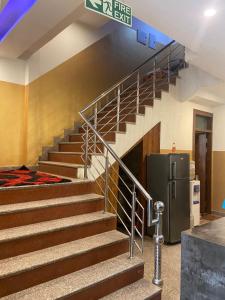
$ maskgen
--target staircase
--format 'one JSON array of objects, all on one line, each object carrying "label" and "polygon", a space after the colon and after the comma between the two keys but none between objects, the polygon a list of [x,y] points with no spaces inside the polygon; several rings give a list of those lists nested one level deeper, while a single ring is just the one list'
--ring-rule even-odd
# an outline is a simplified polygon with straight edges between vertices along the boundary
[{"label": "staircase", "polygon": [[[153,214],[153,201],[148,193],[120,160],[122,155],[118,145],[119,136],[125,136],[128,125],[136,126],[138,118],[144,118],[147,107],[153,108],[154,101],[160,100],[162,91],[168,91],[170,84],[175,84],[180,69],[186,67],[184,60],[184,48],[172,42],[131,74],[94,101],[80,113],[84,122],[77,132],[69,135],[66,142],[59,143],[57,151],[49,151],[47,161],[39,161],[39,170],[45,172],[71,178],[70,183],[32,187],[10,188],[0,189],[0,298],[5,299],[44,299],[148,299],[161,300],[161,269],[162,221],[163,205],[157,202]],[[144,279],[144,263],[142,256],[144,246],[145,214],[148,226],[155,226],[155,270],[152,284]],[[121,166],[133,184],[131,188],[124,183],[130,197],[124,195],[112,175],[116,170],[115,164]],[[117,227],[118,220],[123,226],[124,231],[118,232]],[[147,203],[147,214],[144,209],[144,203]],[[121,210],[127,220],[122,219]]]}]

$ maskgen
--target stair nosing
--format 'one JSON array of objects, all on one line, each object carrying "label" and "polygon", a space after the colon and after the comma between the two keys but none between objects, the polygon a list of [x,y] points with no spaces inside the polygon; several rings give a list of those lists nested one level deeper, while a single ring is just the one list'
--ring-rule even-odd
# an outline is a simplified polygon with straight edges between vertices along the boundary
[{"label": "stair nosing", "polygon": [[[40,284],[22,291],[6,296],[1,299],[6,300],[12,300],[27,299],[40,299],[40,294],[43,298],[43,294],[47,299],[63,299],[69,296],[75,295],[79,292],[91,287],[98,283],[114,278],[120,274],[124,274],[125,272],[130,271],[144,264],[143,260],[136,256],[133,260],[128,259],[129,253],[127,252],[125,253],[98,263],[94,265],[85,268],[46,282]],[[79,278],[84,278],[78,284]]]},{"label": "stair nosing", "polygon": [[46,161],[39,161],[38,163],[40,164],[60,166],[64,166],[70,168],[75,168],[73,169],[80,168],[84,168],[85,166],[81,164],[66,163],[54,161],[49,161],[50,160]]},{"label": "stair nosing", "polygon": [[[0,262],[0,279],[1,279],[16,275],[45,266],[49,265],[56,262],[63,261],[64,259],[68,259],[74,256],[78,256],[83,253],[87,253],[92,250],[104,247],[107,245],[112,245],[121,241],[128,240],[128,236],[125,235],[115,230],[106,232],[77,240],[61,244],[51,247],[9,258],[3,259]],[[100,242],[101,237],[106,238],[106,241]],[[7,271],[10,265],[11,262],[11,270]],[[77,250],[77,246],[81,246],[79,250]],[[115,234],[115,240],[112,239]],[[82,241],[83,243],[83,250],[82,247]],[[88,240],[90,244],[88,246]],[[27,265],[25,264],[27,260]],[[85,245],[86,240],[87,244]],[[67,253],[64,251],[67,250]]]},{"label": "stair nosing", "polygon": [[58,154],[73,155],[81,155],[85,153],[83,152],[78,152],[64,151],[50,151],[47,153],[52,154]]},{"label": "stair nosing", "polygon": [[[126,295],[125,299],[138,300],[149,299],[149,297],[155,295],[153,296],[160,294],[162,290],[160,287],[158,287],[147,280],[143,278],[135,282],[116,291],[102,298],[102,300],[106,300],[121,299]],[[139,295],[133,295],[132,287],[136,290],[140,291]]]},{"label": "stair nosing", "polygon": [[[80,215],[51,220],[32,224],[20,226],[12,228],[4,229],[0,230],[0,244],[6,242],[18,240],[26,238],[33,237],[44,234],[49,233],[55,232],[78,226],[81,226],[85,224],[90,224],[105,220],[107,220],[115,218],[116,216],[110,213],[104,214],[102,210],[98,212],[88,213]],[[81,219],[85,217],[89,217],[90,218],[89,222],[88,220],[80,220],[80,222],[75,222],[67,225],[53,224],[61,221],[62,222],[67,220],[68,222],[72,220],[73,219]],[[18,231],[21,230],[24,232],[20,235],[18,234],[13,236],[13,233],[11,237],[1,238],[1,233],[5,232],[6,234],[14,231]],[[25,234],[27,228],[31,228],[35,231]],[[39,226],[47,226],[46,230],[39,228],[39,232],[38,229]],[[53,228],[49,226],[55,225],[55,227]],[[96,216],[96,217],[91,219],[92,216]]]},{"label": "stair nosing", "polygon": [[[85,194],[83,195],[75,196],[63,197],[49,199],[38,201],[31,201],[19,203],[9,204],[0,205],[0,215],[13,214],[18,212],[22,212],[29,211],[58,206],[68,205],[78,203],[84,202],[95,201],[99,199],[104,199],[104,196],[95,194]],[[35,207],[31,206],[27,208],[23,208],[19,209],[19,208],[13,210],[5,211],[2,212],[1,209],[2,206],[7,207],[9,206],[18,207],[23,205],[28,205],[32,204],[33,205],[37,207]],[[63,200],[60,202],[55,202],[53,201],[58,199],[62,199]],[[69,199],[71,198],[71,201],[65,202],[62,201],[64,200]],[[86,196],[91,198],[82,199],[82,196]],[[72,199],[72,198],[78,198],[73,200]],[[53,202],[52,204],[50,203]]]}]

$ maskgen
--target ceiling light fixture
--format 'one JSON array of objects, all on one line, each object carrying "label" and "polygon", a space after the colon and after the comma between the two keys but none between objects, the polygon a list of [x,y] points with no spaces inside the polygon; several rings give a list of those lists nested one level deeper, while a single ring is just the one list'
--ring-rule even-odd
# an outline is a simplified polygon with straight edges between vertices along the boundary
[{"label": "ceiling light fixture", "polygon": [[8,1],[3,9],[0,13],[0,42],[2,42],[14,28],[25,15],[32,7],[37,1],[38,0],[22,0],[24,1],[18,0],[8,0]]},{"label": "ceiling light fixture", "polygon": [[210,9],[208,9],[204,11],[204,16],[207,17],[211,17],[216,15],[216,10],[212,8]]}]

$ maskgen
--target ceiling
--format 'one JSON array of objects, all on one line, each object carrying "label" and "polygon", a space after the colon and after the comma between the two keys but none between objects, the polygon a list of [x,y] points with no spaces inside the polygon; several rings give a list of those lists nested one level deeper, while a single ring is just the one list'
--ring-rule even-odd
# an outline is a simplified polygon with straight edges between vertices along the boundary
[{"label": "ceiling", "polygon": [[[153,26],[186,46],[188,59],[193,64],[197,66],[218,78],[225,80],[225,40],[223,37],[223,31],[225,27],[225,0],[187,0],[189,1],[175,0],[166,1],[158,0],[122,0],[133,7],[133,14],[138,18]],[[86,10],[84,4],[83,0],[39,0],[32,9],[0,45],[0,57],[27,59],[36,51],[69,25],[75,21],[83,22],[96,27],[106,23],[108,19]],[[212,18],[206,18],[203,14],[204,10],[211,7],[217,9],[217,15]],[[218,93],[224,95],[225,91],[223,88]],[[0,0],[3,6],[8,0]]]},{"label": "ceiling", "polygon": [[[83,0],[68,0],[64,1],[60,0],[38,0],[38,1],[31,10],[18,24],[10,34],[0,45],[0,57],[28,59],[27,58],[64,29],[75,21],[85,22],[89,25],[96,26],[100,26],[108,20],[89,11],[84,8]],[[4,5],[7,0],[0,0],[0,4]]]},{"label": "ceiling", "polygon": [[[167,1],[157,0],[124,0],[123,2],[132,6],[134,15],[168,35],[184,45],[188,48],[188,57],[190,62],[215,76],[225,80],[225,40],[223,30],[225,30],[225,0],[190,0],[186,1],[178,0],[171,0]],[[206,18],[203,13],[207,8],[214,8],[217,10],[217,14],[211,18]]]}]

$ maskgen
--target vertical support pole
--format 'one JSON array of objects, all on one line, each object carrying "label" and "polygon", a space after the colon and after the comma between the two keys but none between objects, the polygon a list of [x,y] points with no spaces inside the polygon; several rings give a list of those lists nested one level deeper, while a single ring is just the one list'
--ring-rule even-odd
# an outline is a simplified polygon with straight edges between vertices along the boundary
[{"label": "vertical support pole", "polygon": [[139,113],[139,109],[140,97],[140,73],[138,70],[137,77],[137,98],[136,105],[137,105],[136,109],[137,115]]},{"label": "vertical support pole", "polygon": [[109,177],[109,157],[108,150],[106,150],[105,168],[105,188],[104,195],[105,199],[104,212],[107,212],[108,197],[108,193],[109,189],[108,191]]},{"label": "vertical support pole", "polygon": [[117,93],[117,131],[119,131],[119,127],[120,123],[119,125],[120,119],[120,103],[121,93],[121,89],[119,85]]},{"label": "vertical support pole", "polygon": [[156,63],[157,57],[155,57],[154,61],[153,65],[154,63],[153,68],[153,97],[155,100],[156,96]]},{"label": "vertical support pole", "polygon": [[[94,110],[94,127],[97,131],[97,122],[98,108],[96,103]],[[94,133],[94,147],[93,152],[96,153],[96,145],[97,141],[97,137]]]},{"label": "vertical support pole", "polygon": [[171,47],[169,46],[168,62],[168,84],[170,84],[170,77],[171,73],[170,75],[171,60]]},{"label": "vertical support pole", "polygon": [[88,126],[86,126],[85,141],[85,159],[84,174],[84,178],[87,179],[88,179],[88,156],[89,140],[89,130]]},{"label": "vertical support pole", "polygon": [[162,245],[164,242],[164,238],[162,232],[162,217],[164,209],[164,204],[161,202],[156,202],[154,206],[156,213],[156,218],[157,220],[154,237],[154,244],[155,242],[154,249],[154,273],[153,284],[158,285],[156,286],[161,286],[163,285],[163,281],[161,277],[161,269],[162,249]]},{"label": "vertical support pole", "polygon": [[131,221],[131,228],[130,245],[130,258],[132,259],[134,256],[134,251],[135,235],[135,220],[136,204],[136,198],[135,183],[134,185],[132,195],[132,204]]}]

